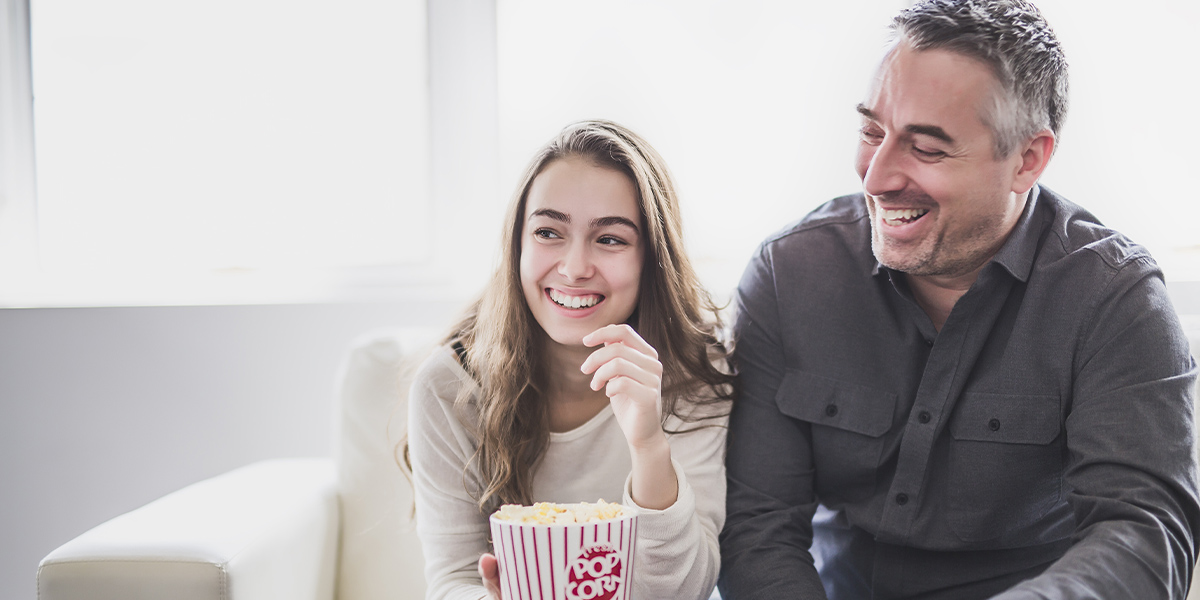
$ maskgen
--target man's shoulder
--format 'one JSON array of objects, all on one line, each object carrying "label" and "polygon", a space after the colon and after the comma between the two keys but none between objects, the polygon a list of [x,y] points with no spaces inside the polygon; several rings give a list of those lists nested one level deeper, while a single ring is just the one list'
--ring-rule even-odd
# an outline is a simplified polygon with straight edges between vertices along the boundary
[{"label": "man's shoulder", "polygon": [[1151,268],[1157,268],[1148,250],[1118,231],[1106,226],[1089,211],[1043,186],[1038,201],[1045,202],[1052,211],[1051,233],[1046,243],[1053,243],[1054,251],[1050,258],[1096,257],[1109,269],[1118,270],[1134,264],[1141,264]]},{"label": "man's shoulder", "polygon": [[784,243],[799,243],[811,236],[805,236],[814,232],[834,233],[839,232],[852,233],[858,231],[869,231],[868,215],[863,195],[859,193],[837,197],[819,206],[800,219],[789,224],[763,241],[763,247],[775,246]]}]

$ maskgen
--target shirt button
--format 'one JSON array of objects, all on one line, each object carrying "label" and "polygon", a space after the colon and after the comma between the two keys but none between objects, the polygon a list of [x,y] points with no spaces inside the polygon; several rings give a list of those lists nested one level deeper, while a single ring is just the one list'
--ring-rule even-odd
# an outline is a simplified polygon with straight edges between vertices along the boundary
[{"label": "shirt button", "polygon": [[908,503],[909,497],[904,493],[900,493],[895,496],[895,500],[896,504],[902,506]]},{"label": "shirt button", "polygon": [[1001,423],[998,419],[994,418],[988,422],[988,426],[991,431],[997,431],[1001,428]]},{"label": "shirt button", "polygon": [[918,416],[918,421],[922,424],[928,424],[931,420],[931,414],[927,411],[921,411]]},{"label": "shirt button", "polygon": [[836,404],[828,404],[825,409],[825,414],[830,417],[834,417],[838,414],[839,410]]}]

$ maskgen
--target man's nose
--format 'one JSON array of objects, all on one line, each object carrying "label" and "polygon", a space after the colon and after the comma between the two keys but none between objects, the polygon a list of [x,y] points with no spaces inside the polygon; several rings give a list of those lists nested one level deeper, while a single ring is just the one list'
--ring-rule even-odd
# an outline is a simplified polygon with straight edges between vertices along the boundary
[{"label": "man's nose", "polygon": [[892,139],[886,139],[876,148],[867,165],[866,171],[863,175],[863,188],[866,193],[873,196],[880,196],[903,190],[907,182],[907,176],[904,171],[902,147]]},{"label": "man's nose", "polygon": [[575,281],[590,278],[593,274],[595,268],[590,246],[581,240],[570,244],[559,265],[559,273],[569,281]]}]

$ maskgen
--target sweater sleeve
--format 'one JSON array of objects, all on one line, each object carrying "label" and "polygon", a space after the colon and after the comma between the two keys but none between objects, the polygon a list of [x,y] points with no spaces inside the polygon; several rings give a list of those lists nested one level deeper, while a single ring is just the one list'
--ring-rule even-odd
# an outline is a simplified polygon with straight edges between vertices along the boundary
[{"label": "sweater sleeve", "polygon": [[409,397],[408,436],[413,475],[417,530],[423,550],[427,588],[426,597],[431,600],[479,600],[488,597],[476,570],[480,554],[490,551],[488,544],[489,528],[486,517],[482,515],[467,489],[478,489],[478,481],[465,469],[474,451],[474,443],[454,412],[454,399],[464,382],[455,371],[452,356],[444,348],[429,358],[416,375]]},{"label": "sweater sleeve", "polygon": [[[724,457],[726,422],[724,418],[719,421],[705,421],[707,426],[697,429],[695,424],[682,424],[695,430],[670,435],[672,462],[678,481],[678,497],[674,504],[662,510],[640,509],[638,542],[636,558],[637,570],[633,592],[634,598],[650,598],[707,599],[715,587],[720,565],[718,534],[724,522],[725,508],[725,487]],[[632,498],[632,475],[625,480],[624,504],[637,506]]]}]

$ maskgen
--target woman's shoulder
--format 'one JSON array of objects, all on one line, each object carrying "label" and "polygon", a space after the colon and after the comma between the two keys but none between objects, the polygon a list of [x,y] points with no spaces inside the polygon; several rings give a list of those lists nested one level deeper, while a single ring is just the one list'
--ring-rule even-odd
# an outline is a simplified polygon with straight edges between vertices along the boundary
[{"label": "woman's shoulder", "polygon": [[412,389],[419,394],[421,390],[426,390],[440,400],[453,404],[464,387],[478,388],[478,384],[467,372],[460,361],[460,357],[453,344],[448,343],[434,349],[418,367],[413,377]]}]

